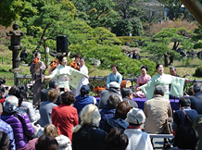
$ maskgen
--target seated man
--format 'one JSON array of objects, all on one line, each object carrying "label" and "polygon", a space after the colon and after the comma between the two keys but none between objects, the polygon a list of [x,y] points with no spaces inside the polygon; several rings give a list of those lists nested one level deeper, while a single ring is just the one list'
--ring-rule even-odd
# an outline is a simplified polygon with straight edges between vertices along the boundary
[{"label": "seated man", "polygon": [[100,100],[99,103],[98,108],[101,109],[107,104],[107,99],[108,101],[109,96],[114,94],[119,96],[122,102],[122,98],[119,91],[120,91],[120,87],[119,83],[115,82],[110,82],[109,87],[109,89],[107,89],[101,92]]},{"label": "seated man", "polygon": [[34,133],[34,128],[32,125],[28,116],[25,112],[21,110],[17,107],[19,102],[18,103],[18,98],[15,96],[8,96],[5,101],[4,104],[3,114],[1,117],[1,119],[7,123],[12,127],[15,139],[15,141],[16,149],[20,149],[25,148],[28,142],[28,140]]},{"label": "seated man", "polygon": [[106,87],[108,90],[110,82],[117,82],[119,85],[120,86],[122,82],[122,75],[117,71],[118,69],[118,67],[115,63],[112,67],[112,73],[109,74],[107,78],[107,87]]},{"label": "seated man", "polygon": [[198,114],[202,114],[202,98],[201,87],[201,83],[195,83],[193,87],[193,95],[189,97],[189,98],[191,102],[191,108],[196,110],[198,113]]},{"label": "seated man", "polygon": [[123,101],[128,101],[131,106],[131,107],[136,108],[138,108],[138,106],[136,102],[134,101],[133,100],[133,91],[129,88],[123,88],[121,91],[121,93]]},{"label": "seated man", "polygon": [[[168,117],[172,117],[172,111],[171,107],[170,102],[169,100],[163,98],[164,94],[164,91],[162,87],[160,86],[156,86],[154,93],[154,95],[153,99],[147,100],[144,104],[144,112],[146,117],[145,128],[145,132],[152,133],[163,133],[164,127],[163,129],[166,120]],[[169,147],[168,143],[165,138],[164,141],[164,148],[165,148]]]},{"label": "seated man", "polygon": [[41,127],[45,127],[47,124],[51,124],[52,123],[51,120],[51,116],[53,107],[57,106],[58,105],[54,104],[56,101],[58,97],[58,92],[54,89],[50,90],[48,92],[48,101],[45,101],[41,102],[40,108],[39,110],[41,117],[39,121],[39,123]]}]

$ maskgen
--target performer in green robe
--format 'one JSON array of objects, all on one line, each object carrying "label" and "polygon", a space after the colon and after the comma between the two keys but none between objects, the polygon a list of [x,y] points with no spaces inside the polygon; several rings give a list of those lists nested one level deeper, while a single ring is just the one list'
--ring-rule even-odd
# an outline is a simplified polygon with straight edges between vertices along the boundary
[{"label": "performer in green robe", "polygon": [[[145,84],[141,86],[136,89],[138,92],[138,90],[142,90],[144,93],[147,99],[148,100],[153,98],[155,88],[157,85],[161,85],[164,89],[165,90],[164,97],[165,99],[169,99],[169,94],[170,94],[174,96],[182,97],[183,96],[183,92],[184,84],[186,79],[184,78],[177,77],[166,74],[164,74],[164,69],[163,65],[159,64],[156,67],[158,74],[156,75],[152,78]],[[169,92],[169,84],[171,84],[171,88]]]}]

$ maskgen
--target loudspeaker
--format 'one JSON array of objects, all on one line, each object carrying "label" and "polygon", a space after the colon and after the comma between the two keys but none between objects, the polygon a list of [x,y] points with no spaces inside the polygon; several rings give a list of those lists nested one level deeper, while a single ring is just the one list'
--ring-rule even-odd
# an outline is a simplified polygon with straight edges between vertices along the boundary
[{"label": "loudspeaker", "polygon": [[57,36],[57,52],[67,52],[68,44],[67,40],[68,42],[68,40],[66,35],[60,35],[62,36]]}]

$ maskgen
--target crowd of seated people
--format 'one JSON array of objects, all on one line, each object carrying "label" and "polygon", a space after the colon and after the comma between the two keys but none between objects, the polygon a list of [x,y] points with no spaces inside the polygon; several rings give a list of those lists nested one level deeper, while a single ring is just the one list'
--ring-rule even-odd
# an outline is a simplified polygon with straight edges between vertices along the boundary
[{"label": "crowd of seated people", "polygon": [[[103,92],[102,97],[98,103],[94,97],[89,95],[90,89],[88,85],[83,85],[80,91],[80,95],[76,96],[70,91],[59,91],[56,81],[50,79],[49,84],[52,87],[42,91],[46,98],[42,98],[40,106],[38,111],[28,99],[28,90],[26,86],[13,86],[7,91],[4,86],[0,86],[2,105],[0,102],[0,149],[19,150],[40,150],[44,149],[57,150],[57,149],[64,150],[89,150],[94,149],[99,150],[131,150],[135,149],[148,150],[153,149],[154,145],[152,139],[149,138],[149,133],[160,134],[164,133],[164,127],[167,117],[173,117],[173,134],[175,135],[179,127],[183,125],[190,127],[194,127],[199,133],[199,143],[198,141],[192,145],[192,148],[200,149],[202,144],[200,131],[202,131],[201,120],[200,111],[202,108],[200,104],[201,100],[201,84],[197,83],[195,84],[193,89],[194,95],[190,97],[181,97],[179,101],[179,106],[180,110],[173,112],[169,100],[163,97],[165,93],[164,87],[160,85],[155,87],[153,98],[144,102],[144,110],[141,110],[133,99],[132,89],[128,88],[123,88],[121,91],[119,84],[112,82],[109,85],[109,89]],[[167,139],[164,139],[164,148],[169,148],[173,145]],[[191,118],[191,123],[187,119],[186,115],[190,118]],[[44,132],[38,133],[38,128]],[[175,146],[180,148],[180,144],[174,145]],[[187,113],[184,116],[184,111]]]}]

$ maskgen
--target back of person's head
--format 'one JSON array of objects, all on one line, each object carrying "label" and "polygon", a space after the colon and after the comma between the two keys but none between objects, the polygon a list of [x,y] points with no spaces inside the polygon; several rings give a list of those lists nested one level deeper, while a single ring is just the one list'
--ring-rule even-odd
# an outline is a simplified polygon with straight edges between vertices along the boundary
[{"label": "back of person's head", "polygon": [[83,85],[80,90],[81,96],[83,96],[88,95],[90,91],[90,87],[87,85]]},{"label": "back of person's head", "polygon": [[157,94],[162,95],[163,97],[164,93],[164,90],[162,86],[159,85],[155,87],[155,89],[154,93]]},{"label": "back of person's head", "polygon": [[74,103],[76,101],[75,96],[71,91],[66,91],[68,92],[64,92],[61,96],[62,103],[67,104],[65,105],[70,105]]},{"label": "back of person's head", "polygon": [[44,129],[43,134],[49,136],[54,137],[52,138],[57,138],[55,137],[59,136],[58,130],[57,130],[56,126],[52,124],[49,124],[45,126]]},{"label": "back of person's head", "polygon": [[201,92],[201,83],[195,83],[193,86],[193,91],[196,93]]},{"label": "back of person's head", "polygon": [[7,82],[2,78],[0,78],[0,85],[5,84]]},{"label": "back of person's head", "polygon": [[101,117],[98,109],[97,106],[96,106],[92,104],[88,104],[90,105],[86,105],[82,110],[80,114],[81,121],[81,125],[78,125],[73,129],[75,133],[76,132],[84,125],[87,124],[92,124],[98,126],[101,119]]},{"label": "back of person's head", "polygon": [[131,107],[129,103],[130,102],[124,101],[122,102],[120,102],[117,107],[116,109],[115,116],[113,117],[118,118],[125,119],[127,115],[128,112],[130,111]]},{"label": "back of person's head", "polygon": [[4,106],[9,105],[19,106],[18,105],[19,101],[17,97],[13,95],[8,96],[5,100],[4,105]]},{"label": "back of person's head", "polygon": [[118,105],[121,101],[120,97],[114,94],[112,95],[110,95],[107,101],[108,106],[114,109],[116,109]]},{"label": "back of person's head", "polygon": [[122,98],[128,97],[130,95],[128,94],[133,94],[133,91],[129,88],[123,88],[121,91]]},{"label": "back of person's head", "polygon": [[187,97],[180,97],[179,104],[179,106],[180,104],[182,108],[183,107],[190,106],[191,104],[191,102],[189,98]]},{"label": "back of person's head", "polygon": [[48,100],[52,102],[54,102],[58,97],[58,91],[54,89],[50,90],[48,92]]},{"label": "back of person's head", "polygon": [[59,146],[58,143],[55,138],[45,135],[41,135],[43,136],[40,136],[35,145],[35,149],[38,150],[59,150]]},{"label": "back of person's head", "polygon": [[51,79],[50,81],[49,79],[49,88],[56,88],[56,87],[58,84],[55,80]]},{"label": "back of person's head", "polygon": [[8,136],[5,132],[1,131],[0,132],[0,150],[8,150],[9,148],[10,140]]},{"label": "back of person's head", "polygon": [[19,88],[15,85],[13,85],[10,89],[8,93],[8,95],[13,95],[19,98],[20,97],[20,93]]},{"label": "back of person's head", "polygon": [[19,98],[19,106],[21,106],[23,100],[25,100],[25,102],[28,98],[28,92],[29,94],[28,89],[26,85],[23,85],[19,86],[17,91],[19,92],[18,96],[19,94],[18,100]]},{"label": "back of person's head", "polygon": [[4,98],[3,97],[3,95],[6,91],[5,92],[5,88],[6,87],[0,86],[0,99]]},{"label": "back of person's head", "polygon": [[112,128],[105,138],[105,143],[104,150],[125,150],[128,144],[128,139],[126,134],[122,131],[116,128]]},{"label": "back of person's head", "polygon": [[144,113],[141,109],[137,108],[132,108],[127,114],[127,116],[126,121],[130,123],[128,124],[132,124],[139,125],[143,123],[144,123],[146,118]]}]

